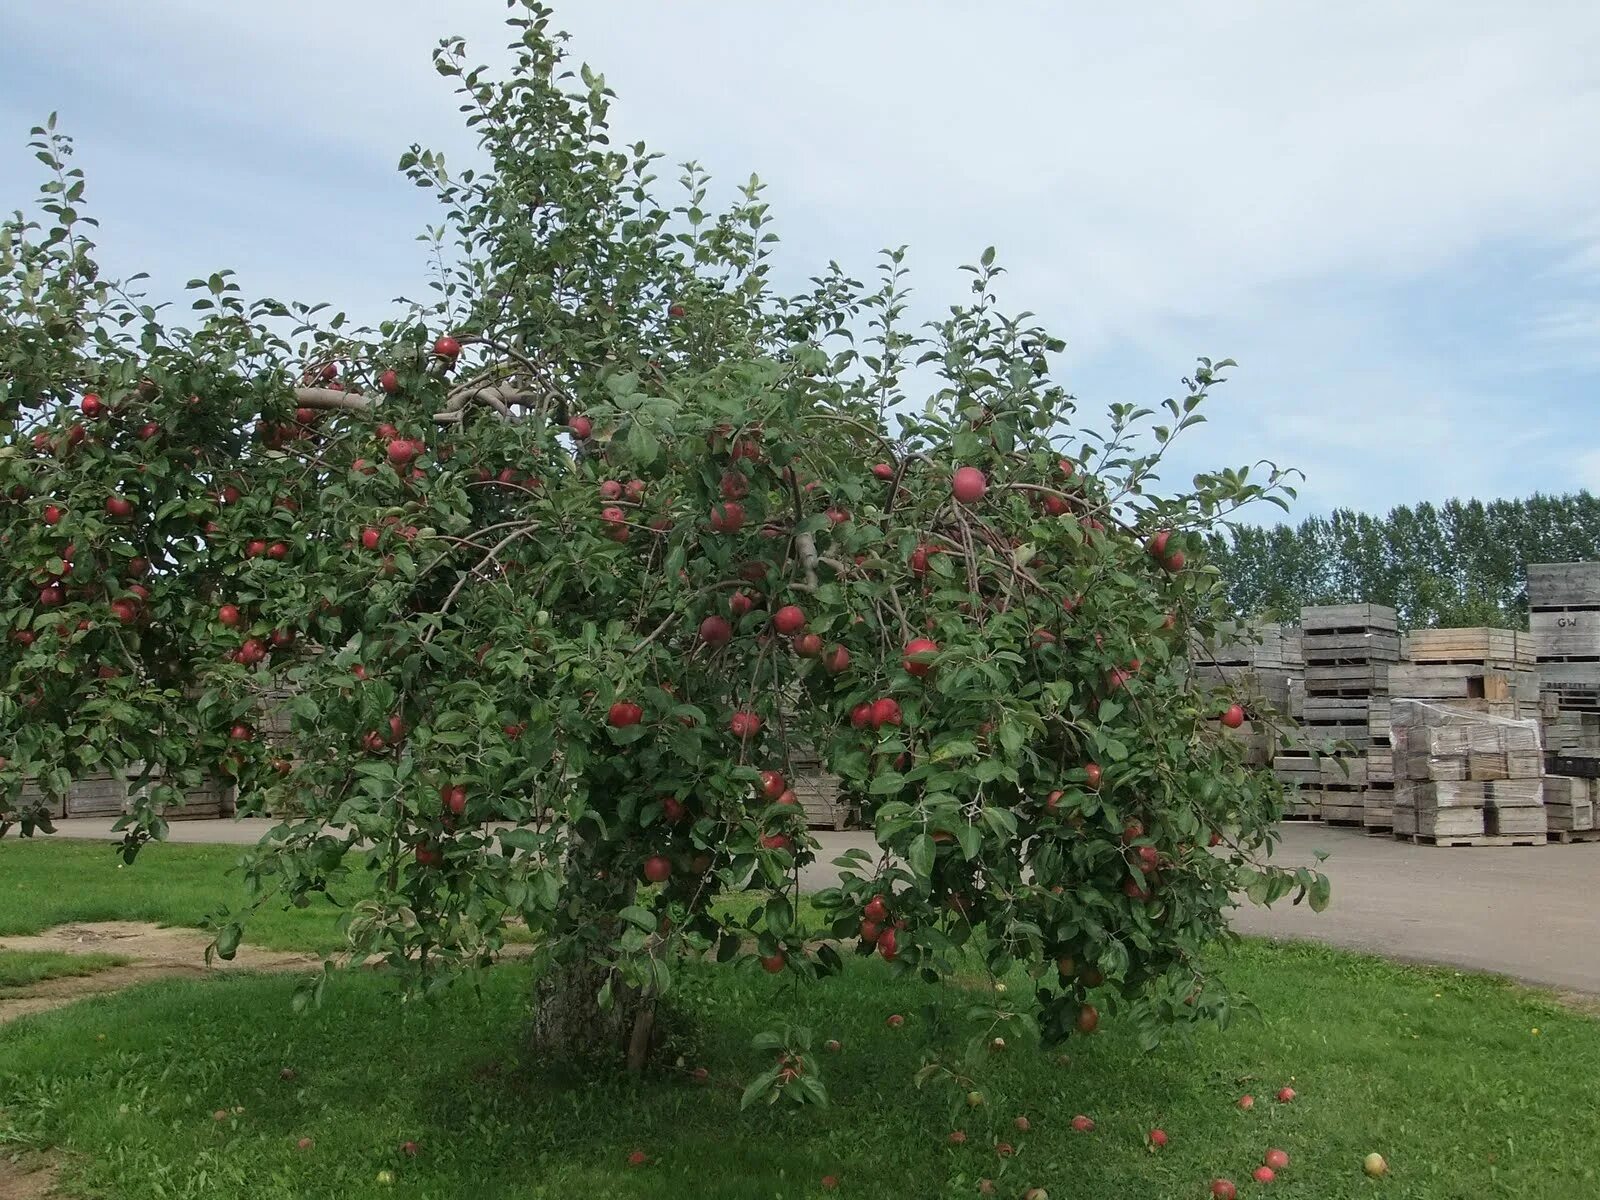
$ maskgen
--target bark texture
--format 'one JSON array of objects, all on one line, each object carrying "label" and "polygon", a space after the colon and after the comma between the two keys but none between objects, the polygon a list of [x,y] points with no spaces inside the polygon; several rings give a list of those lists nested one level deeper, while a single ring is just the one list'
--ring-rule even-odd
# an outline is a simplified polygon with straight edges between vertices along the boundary
[{"label": "bark texture", "polygon": [[608,967],[585,960],[576,963],[554,964],[537,976],[533,990],[533,1024],[530,1041],[533,1051],[547,1062],[623,1063],[631,1071],[641,1071],[647,1063],[655,1040],[655,1004],[618,980],[613,980],[611,1003],[602,1010],[597,999],[611,972]]}]

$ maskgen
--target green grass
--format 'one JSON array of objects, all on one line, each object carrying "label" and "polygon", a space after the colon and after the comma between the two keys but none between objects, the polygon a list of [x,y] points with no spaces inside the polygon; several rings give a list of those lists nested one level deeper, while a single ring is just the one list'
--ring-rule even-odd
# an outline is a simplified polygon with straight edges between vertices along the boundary
[{"label": "green grass", "polygon": [[[34,933],[72,921],[143,921],[165,926],[202,927],[207,917],[224,907],[241,908],[246,900],[241,875],[234,871],[246,848],[236,846],[155,844],[144,847],[133,866],[124,866],[114,843],[41,838],[26,840],[10,837],[0,840],[0,935]],[[271,949],[331,952],[345,945],[336,923],[341,909],[319,900],[304,910],[269,902],[248,924],[246,942]],[[360,898],[364,873],[351,874],[342,902]]]},{"label": "green grass", "polygon": [[[561,1081],[518,1054],[528,980],[525,964],[503,966],[431,1003],[400,1004],[382,974],[341,973],[322,1009],[292,1014],[293,977],[236,975],[154,984],[0,1026],[0,1143],[65,1150],[67,1195],[136,1199],[391,1197],[551,1200],[590,1196],[672,1200],[791,1200],[818,1195],[824,1173],[841,1177],[840,1195],[877,1199],[975,1196],[979,1177],[995,1176],[1005,1198],[1045,1185],[1054,1199],[1200,1200],[1213,1176],[1233,1178],[1243,1195],[1305,1200],[1600,1197],[1600,1161],[1590,1151],[1600,1094],[1600,1022],[1503,980],[1398,964],[1318,947],[1248,942],[1227,954],[1228,977],[1256,999],[1263,1017],[1146,1055],[1115,1018],[1070,1046],[1071,1064],[1019,1045],[987,1061],[981,1083],[990,1105],[958,1116],[970,1142],[950,1149],[950,1094],[911,1086],[925,1053],[953,1048],[928,1025],[927,1003],[964,1009],[959,993],[893,979],[882,962],[853,963],[844,977],[810,989],[751,970],[681,969],[676,1003],[685,1064],[711,1070],[707,1086],[669,1069],[641,1080]],[[234,850],[166,846],[131,870],[116,870],[104,845],[0,846],[0,930],[21,932],[66,920],[128,917],[189,925],[216,906]],[[834,1103],[828,1109],[739,1111],[740,1086],[767,1064],[749,1039],[787,1017],[845,1045],[820,1061]],[[266,944],[298,946],[335,936],[330,916],[265,921]],[[1269,1189],[1247,1181],[1269,1146],[1288,1150],[1292,1164]],[[1362,1176],[1360,1158],[1373,1149],[1387,1155],[1394,1174],[1380,1182]],[[1147,1153],[1142,1135],[1157,1124],[1172,1137],[1164,1153]],[[1094,1134],[1073,1134],[1068,1122],[1079,1111],[1097,1120]],[[1292,1106],[1269,1099],[1286,1082],[1300,1093]],[[407,1139],[421,1144],[419,1157],[402,1161],[396,1147]],[[1019,1150],[1005,1162],[992,1149],[1002,1138]],[[884,1029],[891,1011],[908,1016],[903,1031]],[[643,1169],[625,1165],[635,1147],[651,1157]],[[1233,1103],[1246,1090],[1259,1098],[1248,1114]],[[1034,1123],[1028,1135],[1011,1128],[1017,1114]],[[216,1123],[214,1110],[244,1110]]]},{"label": "green grass", "polygon": [[88,976],[127,963],[126,957],[107,954],[72,954],[50,951],[17,951],[0,948],[0,998],[4,998],[7,992],[56,978]]}]

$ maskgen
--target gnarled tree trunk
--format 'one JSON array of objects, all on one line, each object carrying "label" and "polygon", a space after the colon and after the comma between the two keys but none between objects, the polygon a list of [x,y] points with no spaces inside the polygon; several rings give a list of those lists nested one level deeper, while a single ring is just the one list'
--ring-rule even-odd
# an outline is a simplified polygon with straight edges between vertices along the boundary
[{"label": "gnarled tree trunk", "polygon": [[563,1062],[624,1063],[629,1071],[638,1072],[646,1065],[655,1039],[655,1002],[616,978],[612,978],[610,1004],[603,1009],[597,1000],[613,969],[586,959],[573,963],[552,963],[536,977],[533,989],[533,1024],[530,1039],[531,1049],[544,1060]]}]

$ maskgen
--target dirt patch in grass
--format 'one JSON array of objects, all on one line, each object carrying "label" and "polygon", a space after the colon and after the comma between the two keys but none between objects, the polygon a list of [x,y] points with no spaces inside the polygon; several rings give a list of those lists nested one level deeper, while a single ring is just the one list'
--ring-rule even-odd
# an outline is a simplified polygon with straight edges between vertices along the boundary
[{"label": "dirt patch in grass", "polygon": [[39,1200],[56,1195],[55,1189],[57,1170],[55,1161],[47,1155],[35,1153],[23,1153],[12,1156],[0,1149],[0,1200]]},{"label": "dirt patch in grass", "polygon": [[[78,923],[60,926],[35,935],[0,937],[0,949],[78,954],[114,954],[128,962],[91,975],[48,979],[0,998],[0,1023],[67,1005],[88,996],[110,992],[157,979],[201,975],[211,970],[295,971],[316,969],[322,961],[318,955],[241,946],[231,962],[215,958],[208,967],[204,952],[212,937],[204,931],[185,928],[166,928],[147,923],[114,921]],[[9,1199],[0,1185],[0,1200]]]}]

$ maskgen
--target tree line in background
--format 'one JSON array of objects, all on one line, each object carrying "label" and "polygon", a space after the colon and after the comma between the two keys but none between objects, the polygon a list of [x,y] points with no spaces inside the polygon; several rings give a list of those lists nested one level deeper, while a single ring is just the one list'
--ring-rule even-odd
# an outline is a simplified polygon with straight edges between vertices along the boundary
[{"label": "tree line in background", "polygon": [[1295,526],[1237,526],[1229,535],[1213,534],[1210,555],[1222,572],[1229,599],[1237,612],[1293,618],[1302,606],[1370,601],[1395,607],[1402,628],[1526,624],[1526,565],[1532,563],[1594,559],[1600,544],[1600,499],[1587,491],[1484,503],[1476,500],[1396,507],[1383,517],[1341,508],[1326,516],[1310,516]]}]

